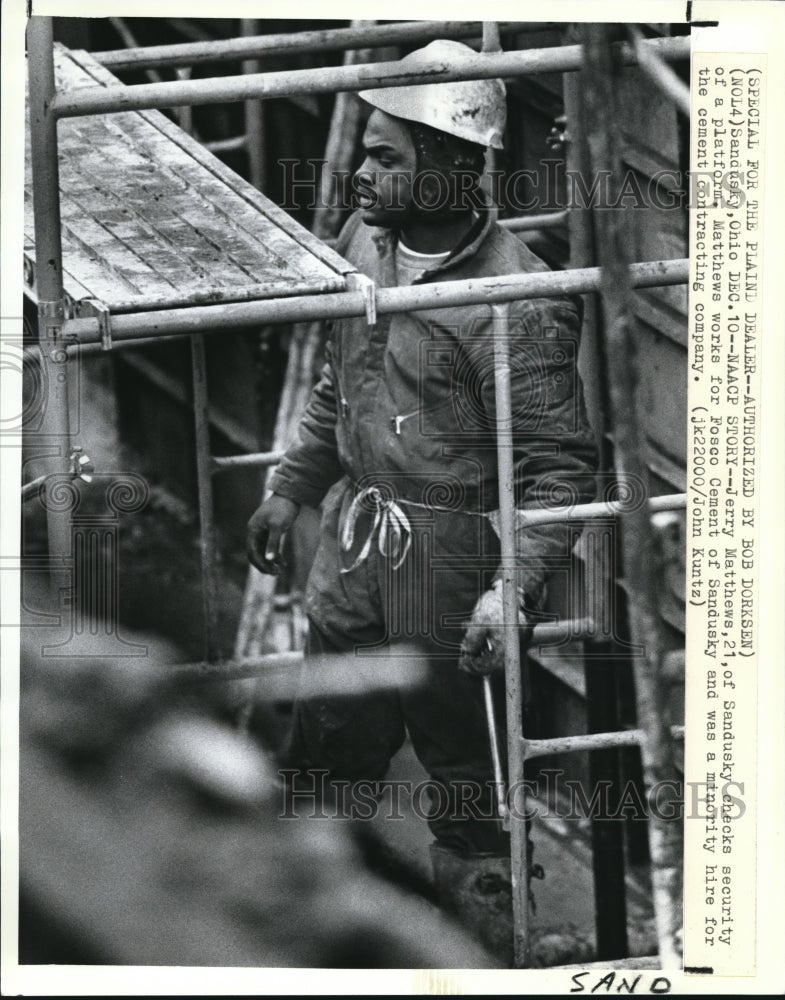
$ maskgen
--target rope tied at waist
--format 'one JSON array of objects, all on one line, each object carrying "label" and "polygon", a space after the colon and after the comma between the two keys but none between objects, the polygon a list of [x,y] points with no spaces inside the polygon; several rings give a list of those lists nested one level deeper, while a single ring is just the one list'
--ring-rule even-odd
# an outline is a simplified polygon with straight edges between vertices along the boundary
[{"label": "rope tied at waist", "polygon": [[[498,522],[499,514],[498,510],[487,512],[422,503],[406,498],[394,499],[388,496],[377,486],[368,485],[357,492],[348,510],[340,535],[341,547],[348,552],[354,544],[356,527],[361,512],[369,513],[367,502],[372,501],[374,508],[373,522],[360,552],[350,566],[341,568],[341,574],[350,572],[367,559],[373,543],[373,536],[378,530],[378,547],[381,555],[394,558],[392,569],[398,569],[406,558],[412,543],[412,526],[401,504],[423,510],[487,518],[498,536],[499,532]],[[388,548],[388,537],[393,541]]]},{"label": "rope tied at waist", "polygon": [[378,533],[378,548],[382,555],[393,559],[392,569],[397,569],[401,566],[411,546],[412,530],[408,517],[396,501],[384,495],[378,487],[370,486],[364,488],[357,493],[348,509],[341,533],[341,547],[348,552],[353,546],[357,521],[362,511],[368,508],[363,506],[369,499],[374,506],[373,522],[360,552],[350,566],[340,568],[342,574],[352,571],[361,563],[366,560],[371,550],[375,533]]}]

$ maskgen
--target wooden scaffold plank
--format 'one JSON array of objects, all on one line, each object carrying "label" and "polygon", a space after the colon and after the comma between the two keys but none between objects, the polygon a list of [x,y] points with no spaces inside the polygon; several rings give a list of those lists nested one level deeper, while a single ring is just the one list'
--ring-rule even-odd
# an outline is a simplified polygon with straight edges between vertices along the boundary
[{"label": "wooden scaffold plank", "polygon": [[[121,113],[60,123],[58,135],[65,290],[79,315],[90,315],[93,299],[115,314],[211,303],[236,302],[341,291],[351,267],[159,112]],[[56,85],[64,92],[86,86],[107,86],[119,82],[86,53],[73,53],[58,45],[55,49]],[[28,136],[26,143],[26,274],[31,292],[35,283],[34,234],[32,222],[32,155]]]}]

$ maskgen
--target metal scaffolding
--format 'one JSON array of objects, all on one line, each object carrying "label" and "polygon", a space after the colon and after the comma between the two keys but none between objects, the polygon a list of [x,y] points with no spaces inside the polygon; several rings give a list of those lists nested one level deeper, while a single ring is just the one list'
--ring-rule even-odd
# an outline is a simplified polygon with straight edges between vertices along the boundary
[{"label": "metal scaffolding", "polygon": [[[668,771],[671,741],[683,737],[680,729],[665,731],[661,708],[661,649],[653,619],[650,582],[646,574],[648,518],[653,511],[684,508],[684,494],[655,497],[647,505],[631,513],[620,503],[600,503],[522,512],[514,510],[509,377],[504,320],[507,303],[525,298],[599,292],[604,304],[615,359],[625,358],[631,336],[627,298],[629,289],[687,283],[688,260],[629,262],[613,232],[600,267],[374,290],[347,269],[341,289],[210,305],[202,304],[68,317],[63,281],[57,121],[70,117],[386,87],[559,72],[580,72],[589,82],[588,101],[602,102],[602,81],[621,66],[641,64],[676,101],[684,98],[665,62],[689,58],[689,38],[663,38],[610,44],[601,31],[588,32],[582,44],[498,52],[498,40],[529,29],[527,24],[501,23],[497,31],[478,22],[420,22],[130,49],[96,55],[105,68],[181,67],[227,59],[254,60],[274,52],[324,52],[426,42],[437,37],[484,39],[484,51],[451,63],[428,62],[402,76],[398,62],[358,63],[348,58],[341,66],[123,86],[119,83],[67,91],[55,87],[52,18],[35,16],[29,19],[28,44],[36,267],[40,354],[54,390],[47,408],[48,430],[62,442],[58,456],[49,459],[52,480],[76,474],[70,455],[67,370],[69,354],[94,349],[118,349],[188,336],[191,344],[206,629],[209,638],[215,620],[216,552],[212,499],[212,476],[249,465],[268,467],[280,460],[280,451],[221,458],[210,454],[205,335],[262,323],[309,322],[331,318],[392,313],[451,305],[488,303],[494,315],[502,553],[506,621],[516,624],[514,519],[521,516],[528,525],[620,517],[628,572],[642,575],[632,608],[641,619],[647,656],[636,663],[640,729],[530,741],[522,731],[519,650],[514,627],[505,646],[509,782],[522,779],[524,761],[548,753],[637,745],[643,749],[647,790]],[[678,961],[675,943],[681,899],[669,863],[674,845],[663,840],[673,832],[650,822],[660,959],[666,968]],[[525,823],[511,815],[516,967],[529,965],[528,884]],[[291,691],[291,671],[301,653],[178,670],[180,680],[234,680],[244,676],[265,678],[270,685],[283,669]],[[68,509],[47,511],[51,577],[59,606],[68,596],[71,535]],[[628,423],[618,443],[620,480],[635,469],[636,428],[631,380],[614,399],[614,418]],[[612,126],[603,125],[605,105],[594,103],[597,120],[592,142],[598,165],[615,167]],[[596,623],[590,618],[536,626],[535,642],[592,633]],[[46,487],[48,475],[26,485],[26,496]],[[538,216],[538,225],[559,224]]]}]

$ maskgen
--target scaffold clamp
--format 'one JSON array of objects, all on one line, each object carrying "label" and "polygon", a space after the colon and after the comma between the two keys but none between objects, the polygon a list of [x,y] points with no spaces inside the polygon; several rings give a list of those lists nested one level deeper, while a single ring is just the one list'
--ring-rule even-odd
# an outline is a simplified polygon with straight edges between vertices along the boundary
[{"label": "scaffold clamp", "polygon": [[377,321],[375,285],[372,279],[361,273],[355,272],[347,275],[347,287],[353,291],[359,291],[364,299],[366,320],[369,326],[375,326]]},{"label": "scaffold clamp", "polygon": [[109,309],[103,302],[97,299],[90,299],[89,303],[97,318],[102,347],[104,351],[111,350],[113,345],[112,341],[111,316]]},{"label": "scaffold clamp", "polygon": [[70,469],[70,473],[73,478],[77,478],[87,483],[92,483],[92,474],[95,470],[92,462],[88,456],[84,454],[81,446],[73,446],[69,455]]}]

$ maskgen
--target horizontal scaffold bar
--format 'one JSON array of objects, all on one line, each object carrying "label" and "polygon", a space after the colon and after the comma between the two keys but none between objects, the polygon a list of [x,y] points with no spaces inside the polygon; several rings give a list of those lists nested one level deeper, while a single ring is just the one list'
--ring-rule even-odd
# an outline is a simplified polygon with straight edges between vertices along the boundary
[{"label": "horizontal scaffold bar", "polygon": [[[579,70],[582,66],[583,48],[579,44],[557,47],[496,53],[481,53],[449,60],[432,60],[419,63],[416,70],[398,61],[306,69],[128,86],[88,87],[58,93],[50,105],[51,112],[58,118],[123,111],[210,104],[311,94],[492,78]],[[647,39],[644,43],[663,60],[677,60],[690,57],[690,40],[688,36]],[[620,64],[637,65],[635,46],[628,43],[617,43],[617,56]]]},{"label": "horizontal scaffold bar", "polygon": [[515,232],[554,228],[566,224],[569,217],[569,208],[564,210],[513,217],[499,220],[499,224],[504,228]]},{"label": "horizontal scaffold bar", "polygon": [[[583,734],[539,740],[521,739],[526,760],[551,754],[606,749],[617,747],[641,745],[645,738],[645,732],[639,728],[625,731],[594,734]],[[671,726],[670,731],[672,739],[684,739],[684,726]]]},{"label": "horizontal scaffold bar", "polygon": [[38,493],[48,478],[46,475],[42,475],[23,485],[21,489],[21,498],[23,502],[38,494]]},{"label": "horizontal scaffold bar", "polygon": [[[267,678],[275,677],[279,672],[291,671],[303,662],[305,655],[301,652],[291,652],[268,654],[252,660],[230,661],[220,664],[187,664],[172,667],[172,678],[176,681],[191,682],[226,682],[260,677]],[[594,629],[594,621],[588,618],[541,623],[535,626],[533,634],[533,642],[539,644],[554,643],[573,638]],[[340,654],[336,654],[336,659],[341,659]],[[293,690],[290,683],[287,689]],[[286,684],[285,680],[280,683]]]},{"label": "horizontal scaffold bar", "polygon": [[284,455],[283,451],[272,451],[230,456],[213,456],[212,461],[214,473],[236,468],[257,467],[267,467],[278,464]]},{"label": "horizontal scaffold bar", "polygon": [[[262,677],[282,685],[282,696],[295,691],[291,678],[297,679],[296,669],[303,663],[304,655],[300,650],[291,652],[266,654],[254,660],[242,661],[228,661],[220,664],[210,663],[192,663],[176,665],[169,668],[169,675],[172,681],[179,683],[227,682]],[[279,694],[276,687],[275,694]]]},{"label": "horizontal scaffold bar", "polygon": [[[162,68],[253,58],[286,53],[298,54],[384,47],[388,45],[425,42],[437,39],[482,38],[482,21],[416,21],[390,24],[262,35],[185,43],[129,48],[92,53],[93,57],[104,66],[117,70],[149,67]],[[520,33],[536,27],[530,22],[500,22],[501,33]],[[543,30],[548,25],[536,24],[537,30]]]},{"label": "horizontal scaffold bar", "polygon": [[[579,520],[600,518],[613,516],[631,511],[633,507],[629,501],[608,501],[533,509],[518,509],[516,513],[516,527],[525,528],[560,523],[567,518]],[[686,493],[648,497],[649,509],[651,513],[682,509],[686,508]]]},{"label": "horizontal scaffold bar", "polygon": [[[161,335],[183,333],[194,334],[288,322],[304,322],[366,315],[366,301],[361,291],[346,292],[153,311],[111,317],[112,346],[120,346],[124,339],[156,338]],[[473,304],[513,301],[526,298],[553,297],[598,291],[601,280],[601,268],[587,268],[430,283],[376,290],[376,314],[388,314]],[[688,280],[689,260],[683,259],[637,263],[630,266],[630,280],[633,287],[653,287],[682,284]],[[98,318],[87,317],[67,320],[63,327],[63,338],[74,338],[82,344],[101,341]]]}]

